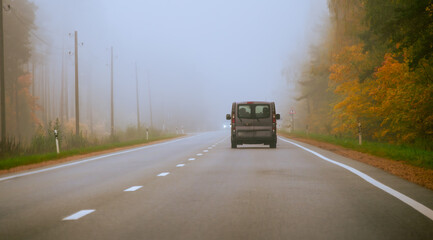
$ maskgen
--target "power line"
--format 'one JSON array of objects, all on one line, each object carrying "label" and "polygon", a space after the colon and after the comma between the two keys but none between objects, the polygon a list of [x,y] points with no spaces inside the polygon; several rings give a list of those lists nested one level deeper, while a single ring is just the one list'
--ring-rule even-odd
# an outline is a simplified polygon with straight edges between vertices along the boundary
[{"label": "power line", "polygon": [[34,22],[30,20],[27,19],[21,15],[17,9],[13,7],[9,7],[12,13],[16,18],[20,24],[28,30],[28,31],[34,38],[52,49],[58,50],[62,50],[63,52],[63,48],[55,46],[52,44],[48,43],[48,41],[43,38],[36,33],[33,28],[32,28],[28,26],[34,25]]}]

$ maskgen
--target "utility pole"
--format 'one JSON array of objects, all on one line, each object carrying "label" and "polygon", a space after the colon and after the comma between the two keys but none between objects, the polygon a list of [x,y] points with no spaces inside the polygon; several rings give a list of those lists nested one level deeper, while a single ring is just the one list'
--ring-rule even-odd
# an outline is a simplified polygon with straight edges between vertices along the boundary
[{"label": "utility pole", "polygon": [[3,2],[4,1],[0,0],[0,82],[1,94],[0,92],[1,98],[1,143],[5,145],[6,139],[6,124],[5,97],[5,82],[4,75],[5,77],[4,70],[4,46],[3,19]]},{"label": "utility pole", "polygon": [[141,130],[140,129],[140,121],[139,104],[139,97],[138,82],[138,78],[137,63],[135,63],[136,80],[136,93],[137,109],[137,131]]},{"label": "utility pole", "polygon": [[[18,80],[18,76],[15,76],[15,85],[14,89],[15,99],[15,104],[16,120],[16,124],[17,128],[16,129],[18,136],[18,141],[20,141],[21,134],[20,127],[20,121],[19,102],[18,87],[19,89]],[[18,65],[18,61],[16,59],[16,65]]]},{"label": "utility pole", "polygon": [[[36,82],[35,65],[35,61],[33,57],[32,58],[32,98],[36,97],[35,96],[35,86]],[[32,114],[36,115],[36,112],[34,107],[32,107]],[[36,106],[36,102],[35,102],[33,106]],[[36,126],[35,124],[34,127]]]},{"label": "utility pole", "polygon": [[113,47],[111,47],[111,136],[114,136],[114,109],[113,92]]},{"label": "utility pole", "polygon": [[149,74],[147,74],[148,76],[148,92],[149,98],[150,114],[150,124],[151,130],[153,126],[152,111],[151,95],[150,83],[150,79]]},{"label": "utility pole", "polygon": [[47,66],[48,71],[47,69],[45,75],[46,79],[45,83],[46,101],[46,112],[47,124],[52,120],[51,117],[51,105],[52,107],[51,99],[50,82],[50,70]]},{"label": "utility pole", "polygon": [[36,96],[35,95],[35,62],[33,57],[32,59],[32,97]]},{"label": "utility pole", "polygon": [[78,35],[76,30],[75,32],[75,106],[76,124],[76,134],[78,137],[79,133],[79,93],[78,74]]},{"label": "utility pole", "polygon": [[67,69],[67,65],[65,65],[65,70],[64,68],[65,73],[64,78],[65,76],[65,97],[64,95],[65,101],[65,105],[64,109],[65,113],[65,117],[66,121],[69,121],[69,111],[70,113],[69,104],[69,85]]},{"label": "utility pole", "polygon": [[48,125],[47,112],[47,106],[46,101],[47,103],[46,88],[46,71],[45,58],[42,62],[41,79],[40,87],[40,91],[42,96],[41,102],[43,110],[41,113],[42,115],[42,119],[44,126],[46,126]]},{"label": "utility pole", "polygon": [[[64,92],[65,86],[64,69],[64,54],[62,54],[62,61],[61,76],[61,87],[60,104],[60,120],[63,124],[64,122]],[[62,53],[64,52],[64,49],[62,49]]]},{"label": "utility pole", "polygon": [[90,132],[92,136],[93,134],[93,97],[92,93],[93,91],[92,78],[90,78],[88,79],[87,102],[87,110],[89,122],[90,128]]},{"label": "utility pole", "polygon": [[291,109],[289,114],[291,115],[291,133],[295,132],[294,131],[294,119],[295,111],[292,109]]}]

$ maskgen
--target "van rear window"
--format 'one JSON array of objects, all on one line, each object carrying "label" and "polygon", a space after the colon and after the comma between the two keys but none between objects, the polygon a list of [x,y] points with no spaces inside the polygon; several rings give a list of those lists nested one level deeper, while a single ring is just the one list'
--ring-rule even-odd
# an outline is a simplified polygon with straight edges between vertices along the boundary
[{"label": "van rear window", "polygon": [[259,118],[269,118],[270,116],[270,105],[268,104],[239,104],[238,107],[238,117],[241,118],[250,118],[254,119]]}]

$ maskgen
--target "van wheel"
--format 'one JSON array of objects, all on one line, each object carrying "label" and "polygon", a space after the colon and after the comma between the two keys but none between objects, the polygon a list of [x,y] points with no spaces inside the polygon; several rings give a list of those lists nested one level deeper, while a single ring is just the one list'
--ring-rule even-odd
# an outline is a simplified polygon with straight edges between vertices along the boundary
[{"label": "van wheel", "polygon": [[237,148],[237,145],[236,140],[231,140],[231,148]]},{"label": "van wheel", "polygon": [[276,148],[276,141],[272,141],[270,144],[270,148]]}]

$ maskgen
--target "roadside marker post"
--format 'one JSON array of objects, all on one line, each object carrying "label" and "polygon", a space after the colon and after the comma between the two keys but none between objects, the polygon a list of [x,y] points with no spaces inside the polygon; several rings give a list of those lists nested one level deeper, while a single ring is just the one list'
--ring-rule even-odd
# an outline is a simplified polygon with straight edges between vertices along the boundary
[{"label": "roadside marker post", "polygon": [[58,131],[56,130],[54,130],[55,139],[56,145],[57,154],[59,154],[60,153],[59,148],[58,133]]},{"label": "roadside marker post", "polygon": [[359,137],[358,141],[359,139],[359,145],[362,145],[362,129],[361,122],[358,122],[358,136],[359,134],[358,139]]}]

